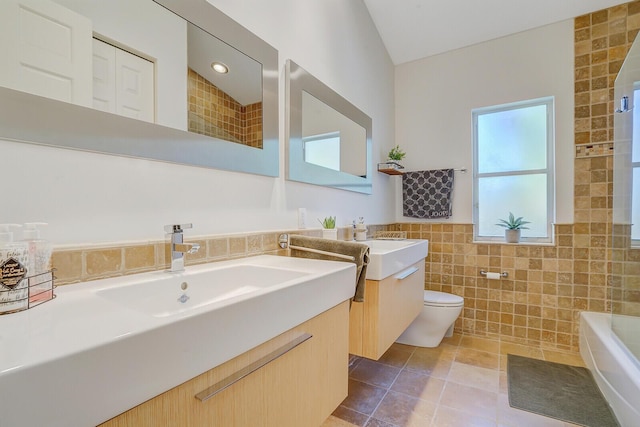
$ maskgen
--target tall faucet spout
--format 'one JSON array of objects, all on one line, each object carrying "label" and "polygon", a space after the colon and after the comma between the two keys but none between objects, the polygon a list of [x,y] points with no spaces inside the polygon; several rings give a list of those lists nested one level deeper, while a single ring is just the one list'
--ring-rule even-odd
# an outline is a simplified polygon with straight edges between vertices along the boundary
[{"label": "tall faucet spout", "polygon": [[170,272],[177,272],[184,271],[184,254],[187,253],[191,254],[196,252],[200,249],[200,245],[196,243],[183,243],[183,230],[185,229],[192,228],[192,224],[179,224],[177,225],[169,225],[165,226],[165,230],[171,237],[171,263]]}]

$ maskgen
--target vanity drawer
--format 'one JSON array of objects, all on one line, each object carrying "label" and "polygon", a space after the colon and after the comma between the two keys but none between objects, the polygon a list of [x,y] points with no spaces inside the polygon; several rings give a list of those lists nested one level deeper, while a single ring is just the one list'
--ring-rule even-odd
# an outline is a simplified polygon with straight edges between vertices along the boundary
[{"label": "vanity drawer", "polygon": [[[254,426],[275,427],[318,427],[325,420],[347,395],[348,367],[348,302],[346,301],[265,343],[102,424],[105,427],[213,426],[236,427]],[[204,399],[211,387],[254,364],[260,365],[267,358],[267,363],[241,378],[208,399]]]}]

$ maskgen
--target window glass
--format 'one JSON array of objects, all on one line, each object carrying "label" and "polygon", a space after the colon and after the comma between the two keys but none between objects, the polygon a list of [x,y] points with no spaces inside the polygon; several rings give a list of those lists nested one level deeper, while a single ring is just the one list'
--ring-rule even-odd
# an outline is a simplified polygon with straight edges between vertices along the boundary
[{"label": "window glass", "polygon": [[542,169],[546,167],[547,132],[546,125],[540,125],[546,123],[546,105],[539,105],[534,107],[512,109],[479,115],[477,127],[478,137],[478,164],[480,173],[502,172],[516,170],[527,170]]},{"label": "window glass", "polygon": [[533,242],[550,242],[552,237],[552,224],[554,216],[554,171],[553,116],[553,97],[473,110],[474,133],[474,239],[479,240],[500,240],[504,238],[504,228],[496,225],[500,219],[508,219],[509,212],[530,222],[522,232],[522,240]]},{"label": "window glass", "polygon": [[339,133],[334,133],[330,134],[312,136],[303,138],[304,160],[305,162],[335,170],[340,171],[340,137]]},{"label": "window glass", "polygon": [[504,236],[504,228],[496,225],[499,219],[507,219],[509,212],[513,212],[516,217],[523,216],[532,223],[525,226],[529,229],[522,229],[522,237],[547,237],[547,203],[546,196],[547,178],[546,174],[536,174],[534,175],[506,176],[490,177],[480,180],[479,185],[478,204],[483,208],[479,210],[478,234],[482,236]]}]

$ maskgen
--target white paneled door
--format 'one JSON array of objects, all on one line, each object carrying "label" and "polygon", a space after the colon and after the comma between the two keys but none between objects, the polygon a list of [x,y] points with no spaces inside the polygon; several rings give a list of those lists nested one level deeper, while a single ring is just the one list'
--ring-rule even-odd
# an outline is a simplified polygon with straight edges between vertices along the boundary
[{"label": "white paneled door", "polygon": [[155,117],[154,84],[154,63],[97,39],[93,40],[94,49],[93,70],[94,75],[93,98],[94,108],[132,118],[153,122]]},{"label": "white paneled door", "polygon": [[92,105],[92,25],[90,20],[49,0],[1,0],[0,5],[0,50],[2,54],[0,61],[0,85],[25,92],[86,106]]}]

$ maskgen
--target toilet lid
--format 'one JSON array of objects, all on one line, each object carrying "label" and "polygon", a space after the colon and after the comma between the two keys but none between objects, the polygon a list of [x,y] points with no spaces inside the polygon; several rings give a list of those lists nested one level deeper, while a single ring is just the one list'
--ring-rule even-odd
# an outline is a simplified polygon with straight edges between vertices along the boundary
[{"label": "toilet lid", "polygon": [[464,300],[462,297],[452,294],[442,292],[424,290],[424,305],[447,306],[460,306],[464,304]]}]

